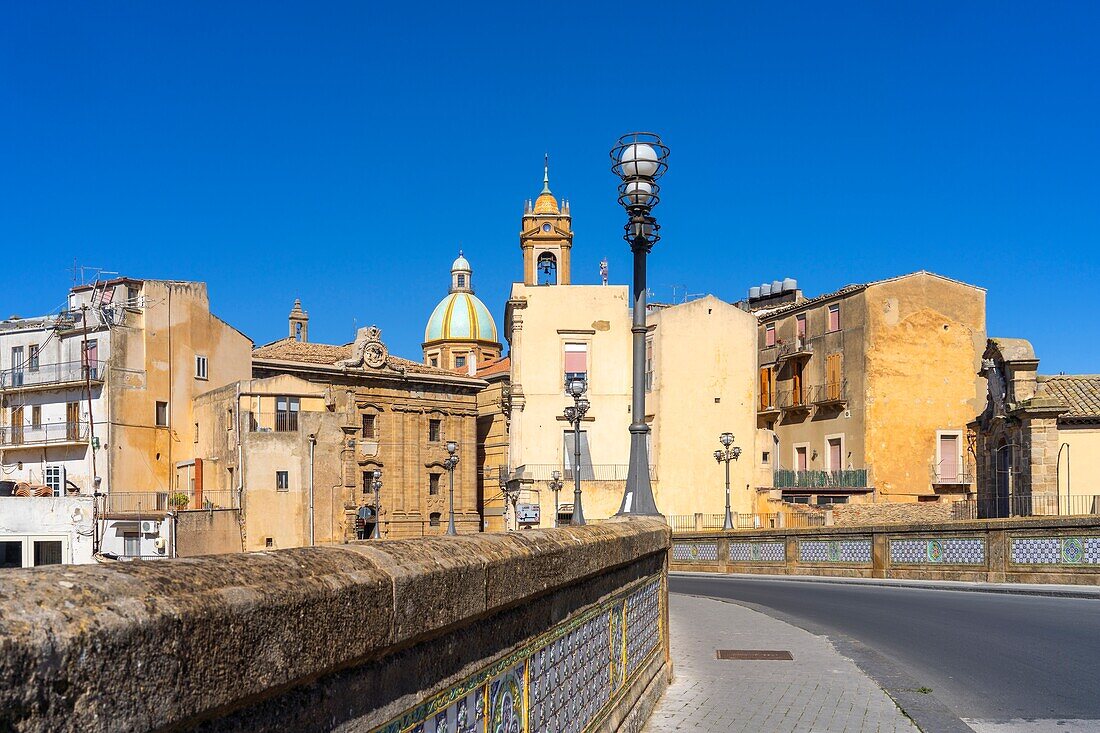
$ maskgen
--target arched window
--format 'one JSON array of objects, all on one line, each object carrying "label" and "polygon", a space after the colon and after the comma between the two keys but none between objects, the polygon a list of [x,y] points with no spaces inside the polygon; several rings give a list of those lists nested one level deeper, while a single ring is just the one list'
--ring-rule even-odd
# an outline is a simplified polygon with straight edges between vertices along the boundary
[{"label": "arched window", "polygon": [[538,256],[537,265],[539,285],[554,285],[558,284],[557,268],[557,261],[555,255],[550,252],[544,252]]},{"label": "arched window", "polygon": [[436,527],[440,526],[441,514],[437,512],[434,512],[429,514],[429,522],[430,526]]}]

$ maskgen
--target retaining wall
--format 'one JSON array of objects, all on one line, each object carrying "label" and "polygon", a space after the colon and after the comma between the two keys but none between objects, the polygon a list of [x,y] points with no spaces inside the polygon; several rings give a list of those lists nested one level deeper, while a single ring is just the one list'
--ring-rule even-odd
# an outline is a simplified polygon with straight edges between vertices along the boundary
[{"label": "retaining wall", "polygon": [[183,559],[8,571],[0,577],[0,730],[51,731],[229,730],[234,731],[507,731],[565,730],[565,720],[592,731],[639,731],[671,676],[667,631],[667,526],[651,520],[630,520],[583,527],[389,541]]},{"label": "retaining wall", "polygon": [[872,526],[720,532],[677,532],[672,540],[671,570],[745,573],[996,582],[1100,584],[1100,517],[1026,518],[918,524],[888,524]]}]

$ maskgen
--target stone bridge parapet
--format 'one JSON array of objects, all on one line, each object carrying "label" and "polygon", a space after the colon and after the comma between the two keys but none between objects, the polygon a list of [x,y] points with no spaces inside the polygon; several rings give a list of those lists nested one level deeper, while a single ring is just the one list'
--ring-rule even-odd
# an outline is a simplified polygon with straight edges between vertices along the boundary
[{"label": "stone bridge parapet", "polygon": [[581,527],[389,541],[159,561],[14,570],[0,574],[0,731],[295,730],[418,732],[565,730],[567,721],[589,731],[638,731],[671,676],[667,631],[667,565],[670,532],[662,521],[636,519]]}]

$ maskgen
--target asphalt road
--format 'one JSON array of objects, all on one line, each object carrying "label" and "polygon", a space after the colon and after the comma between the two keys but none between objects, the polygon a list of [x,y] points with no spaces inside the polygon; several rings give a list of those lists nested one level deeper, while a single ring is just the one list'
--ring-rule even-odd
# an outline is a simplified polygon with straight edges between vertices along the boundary
[{"label": "asphalt road", "polygon": [[1100,600],[1064,598],[778,580],[685,576],[670,576],[671,592],[739,600],[817,633],[841,634],[864,644],[905,669],[960,718],[990,722],[1076,720],[1080,730],[1100,730]]}]

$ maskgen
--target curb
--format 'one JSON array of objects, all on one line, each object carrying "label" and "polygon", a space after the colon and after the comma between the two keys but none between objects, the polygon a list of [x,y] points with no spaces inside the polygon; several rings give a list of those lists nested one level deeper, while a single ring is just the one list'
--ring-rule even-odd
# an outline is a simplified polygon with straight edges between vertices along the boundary
[{"label": "curb", "polygon": [[971,592],[1085,599],[1100,599],[1100,588],[1079,588],[1072,586],[1058,585],[1047,588],[1030,584],[1025,585],[984,583],[969,583],[961,581],[931,581],[888,579],[847,578],[820,576],[755,574],[749,573],[717,573],[678,571],[669,571],[670,576],[736,579],[843,584],[899,588],[914,588],[962,592]]}]

